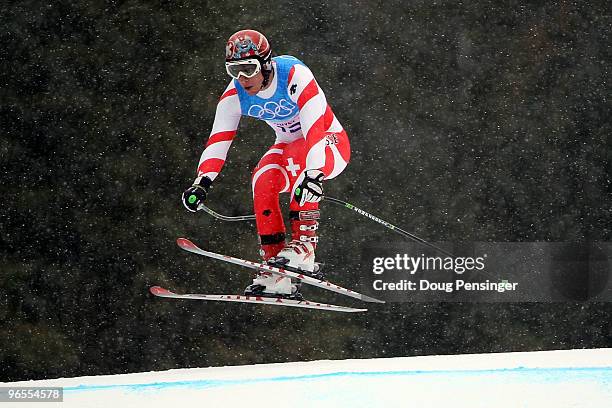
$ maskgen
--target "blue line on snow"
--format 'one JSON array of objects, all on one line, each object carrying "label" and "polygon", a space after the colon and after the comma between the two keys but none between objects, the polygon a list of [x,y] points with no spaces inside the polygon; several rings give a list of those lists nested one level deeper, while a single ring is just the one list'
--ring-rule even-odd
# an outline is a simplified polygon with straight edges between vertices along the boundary
[{"label": "blue line on snow", "polygon": [[[94,385],[82,385],[64,388],[64,392],[82,392],[112,390],[122,389],[128,391],[141,391],[174,388],[207,388],[250,384],[268,382],[304,381],[345,377],[373,377],[396,376],[457,376],[462,377],[487,376],[512,376],[535,375],[541,382],[555,382],[573,380],[585,380],[594,381],[604,384],[612,383],[612,367],[582,368],[571,367],[567,368],[528,368],[520,367],[509,369],[468,370],[419,370],[356,372],[337,372],[321,374],[286,376],[221,380],[209,379],[187,381],[158,382],[134,384]],[[534,381],[533,376],[528,381]]]}]

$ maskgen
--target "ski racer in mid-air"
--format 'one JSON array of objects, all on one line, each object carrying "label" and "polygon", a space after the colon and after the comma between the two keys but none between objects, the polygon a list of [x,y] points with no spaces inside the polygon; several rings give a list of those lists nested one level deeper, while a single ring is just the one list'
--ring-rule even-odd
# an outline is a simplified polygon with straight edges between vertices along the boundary
[{"label": "ski racer in mid-air", "polygon": [[[206,198],[211,185],[223,167],[230,146],[235,136],[241,116],[249,116],[265,121],[275,132],[275,141],[261,159],[252,174],[252,189],[257,228],[262,258],[269,263],[285,265],[311,272],[315,271],[315,252],[318,241],[319,202],[323,196],[322,182],[334,178],[344,170],[350,158],[350,148],[347,134],[329,106],[324,94],[308,67],[298,59],[291,56],[272,56],[271,48],[265,36],[257,31],[248,29],[236,32],[229,38],[226,48],[226,71],[233,78],[219,100],[211,132],[199,162],[196,181],[183,193],[182,202],[189,211],[195,212]],[[245,294],[293,297],[300,295],[290,279],[267,273],[260,273],[246,289]],[[278,195],[290,192],[291,241],[286,243],[286,232]]]}]

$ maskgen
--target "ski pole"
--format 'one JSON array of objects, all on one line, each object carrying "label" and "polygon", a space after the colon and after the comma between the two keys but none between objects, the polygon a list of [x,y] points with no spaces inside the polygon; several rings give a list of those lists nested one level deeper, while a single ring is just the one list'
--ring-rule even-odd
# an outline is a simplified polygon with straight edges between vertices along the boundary
[{"label": "ski pole", "polygon": [[[440,252],[448,256],[453,257],[451,253],[441,248],[430,243],[423,239],[400,228],[351,204],[342,200],[325,195],[324,200],[354,211],[359,214],[368,218],[403,236]],[[199,205],[198,209],[203,210],[214,217],[226,221],[241,221],[254,220],[256,215],[232,216],[226,216],[218,213],[212,210],[203,204]]]},{"label": "ski pole", "polygon": [[342,200],[327,196],[323,199],[354,211],[361,215],[366,217],[405,237],[429,247],[438,251],[448,256],[453,257],[451,253],[430,243],[423,239],[398,227],[351,204]]},{"label": "ski pole", "polygon": [[205,205],[201,203],[198,207],[198,210],[203,210],[212,216],[218,219],[226,221],[242,221],[255,220],[255,215],[233,216],[226,216],[218,213],[209,208]]}]

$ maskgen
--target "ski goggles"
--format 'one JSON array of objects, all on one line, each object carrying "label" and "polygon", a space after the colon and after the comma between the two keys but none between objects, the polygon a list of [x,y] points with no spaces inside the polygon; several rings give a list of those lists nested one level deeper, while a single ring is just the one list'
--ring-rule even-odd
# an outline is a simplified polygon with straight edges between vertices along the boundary
[{"label": "ski goggles", "polygon": [[258,74],[261,70],[261,65],[259,60],[254,58],[255,59],[249,59],[237,61],[227,62],[225,64],[227,73],[233,78],[238,79],[241,75],[247,78],[251,78]]}]

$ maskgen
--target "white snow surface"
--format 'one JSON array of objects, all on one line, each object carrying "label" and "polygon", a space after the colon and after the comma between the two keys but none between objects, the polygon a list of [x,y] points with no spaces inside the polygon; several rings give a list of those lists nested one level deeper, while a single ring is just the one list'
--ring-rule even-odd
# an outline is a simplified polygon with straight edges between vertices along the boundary
[{"label": "white snow surface", "polygon": [[201,407],[274,406],[285,407],[451,407],[455,408],[556,407],[612,407],[612,349],[579,350],[431,356],[373,359],[301,362],[175,370],[118,375],[52,379],[26,382],[0,383],[0,386],[52,386],[64,388],[64,403],[0,403],[1,407],[109,407],[113,408],[134,407],[160,408],[197,406]]}]

